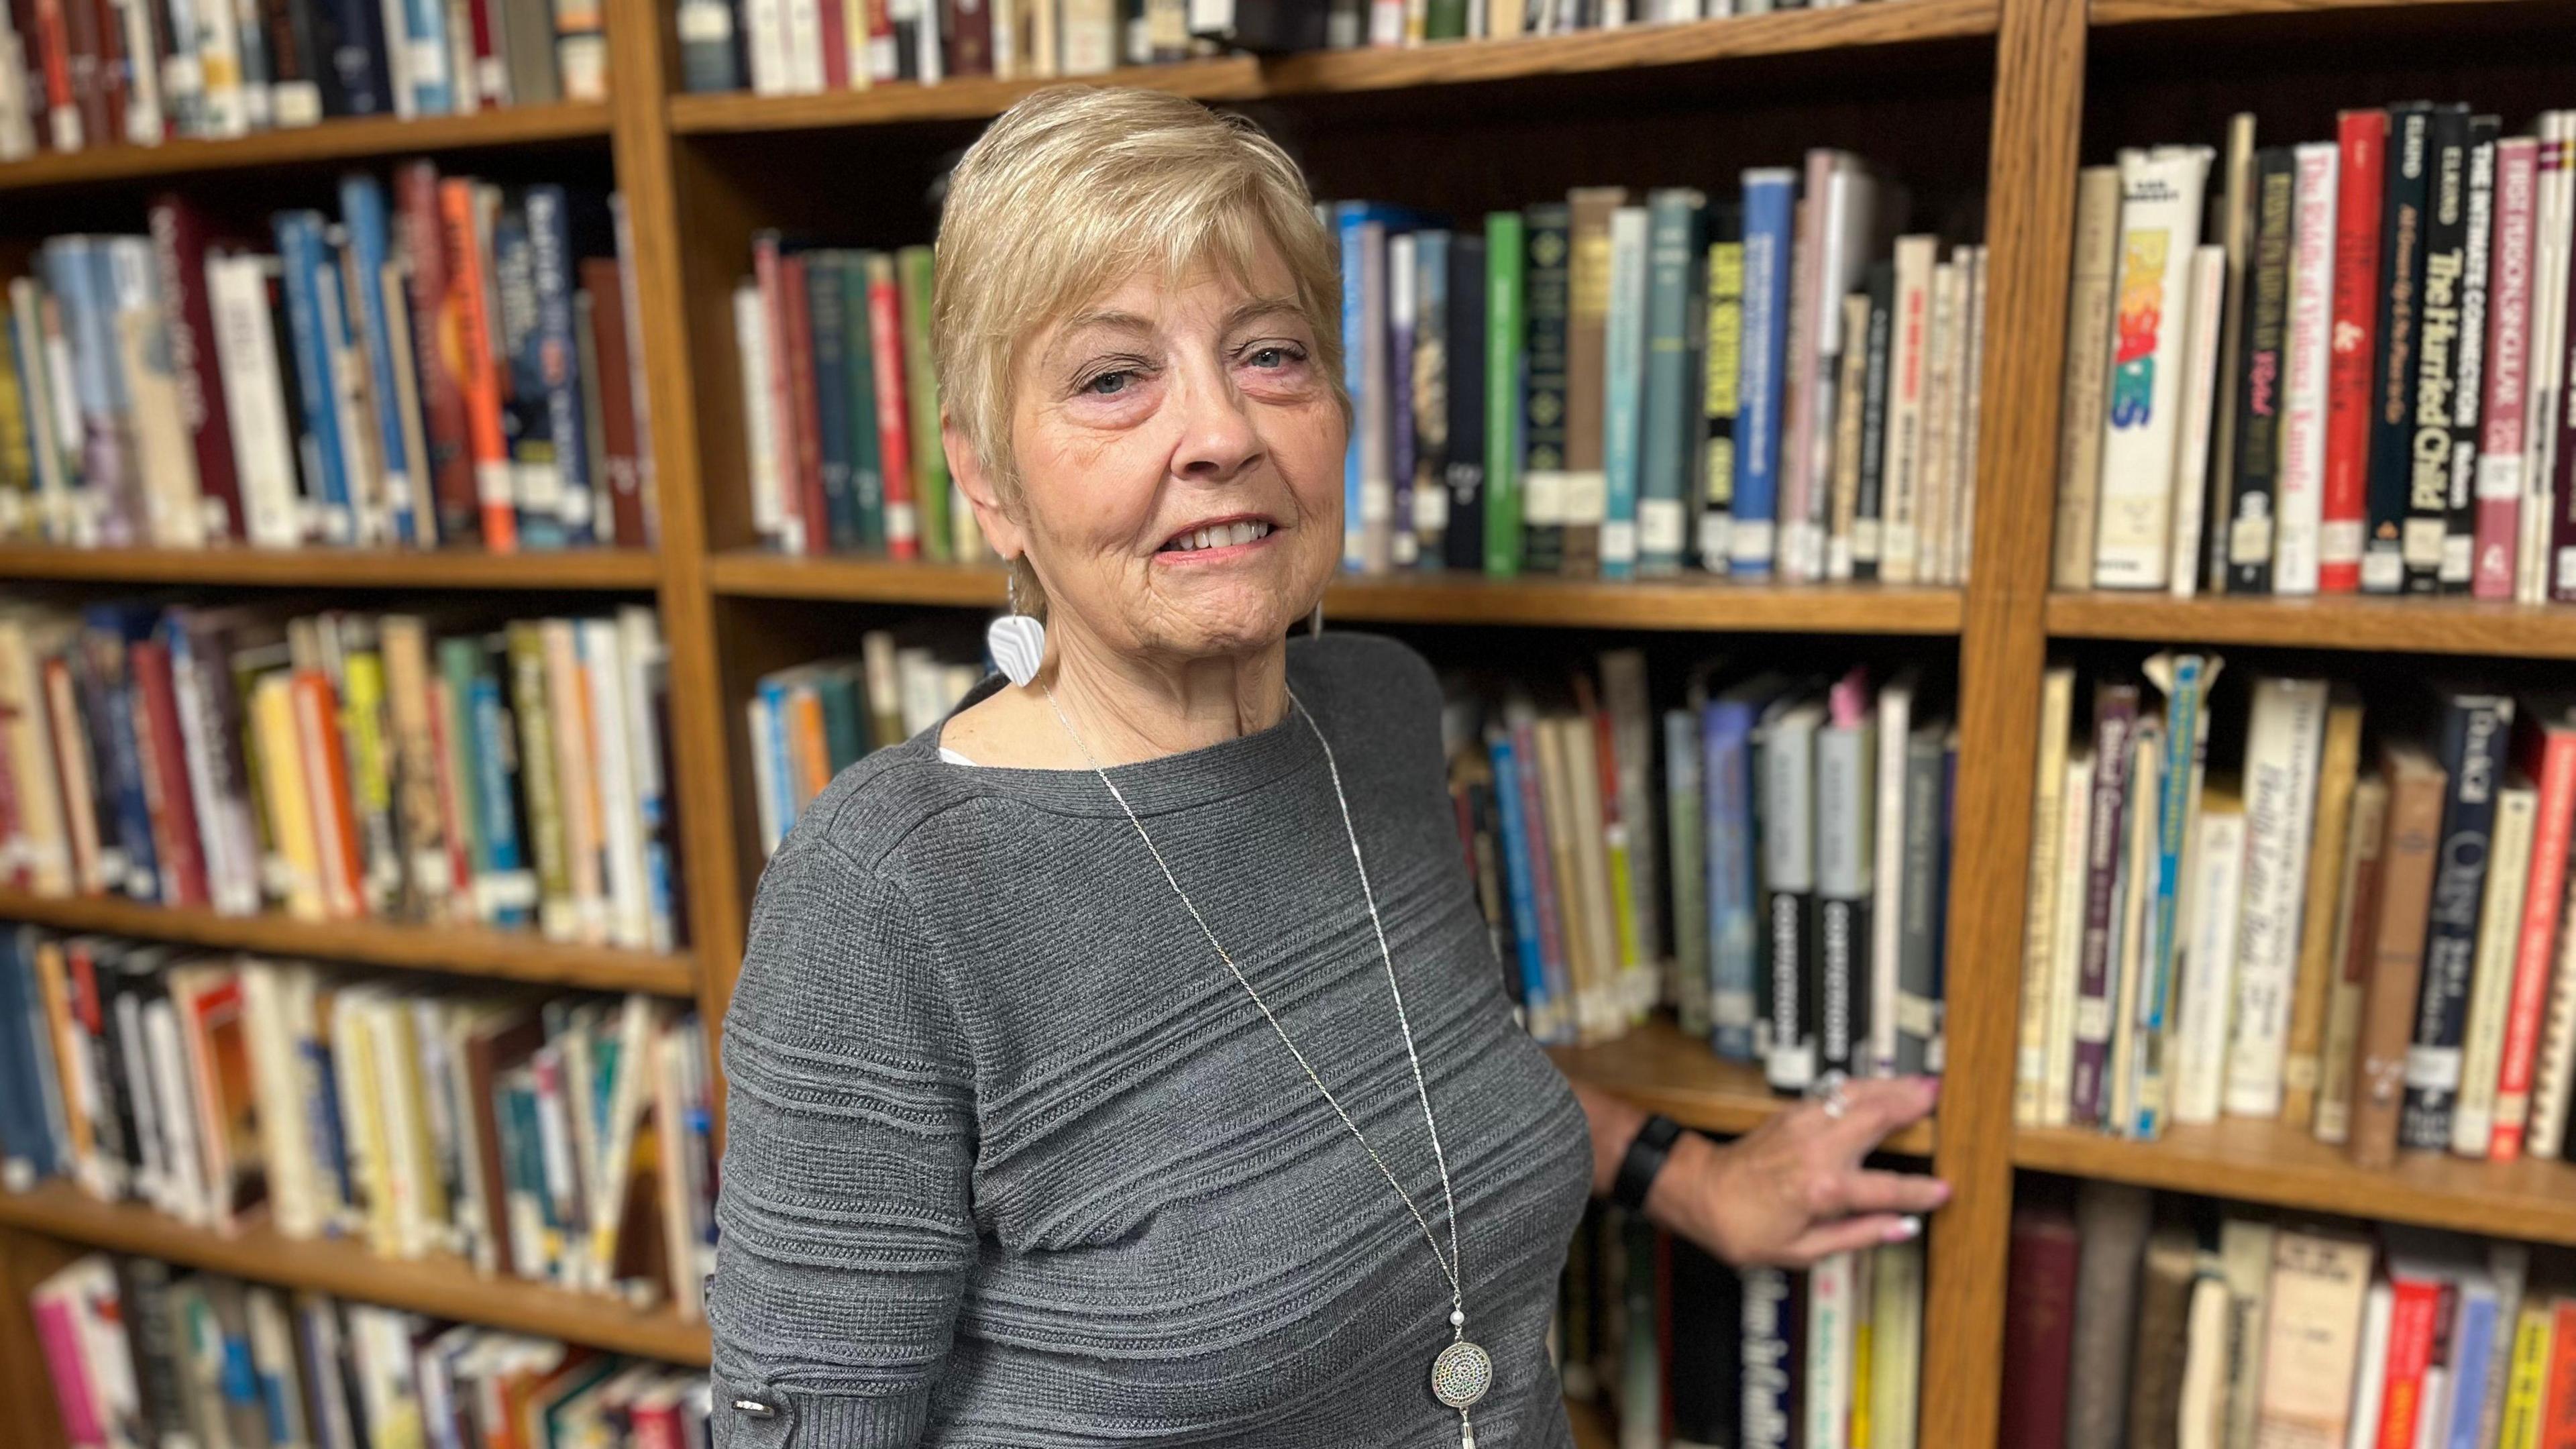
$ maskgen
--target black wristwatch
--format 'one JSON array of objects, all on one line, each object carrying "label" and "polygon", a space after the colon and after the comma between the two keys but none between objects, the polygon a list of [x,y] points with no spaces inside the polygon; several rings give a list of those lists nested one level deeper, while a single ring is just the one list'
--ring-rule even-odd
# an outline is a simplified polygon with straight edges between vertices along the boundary
[{"label": "black wristwatch", "polygon": [[1671,1146],[1683,1130],[1674,1120],[1661,1114],[1651,1114],[1627,1147],[1614,1181],[1610,1196],[1614,1204],[1631,1211],[1641,1211],[1651,1186],[1668,1160]]}]

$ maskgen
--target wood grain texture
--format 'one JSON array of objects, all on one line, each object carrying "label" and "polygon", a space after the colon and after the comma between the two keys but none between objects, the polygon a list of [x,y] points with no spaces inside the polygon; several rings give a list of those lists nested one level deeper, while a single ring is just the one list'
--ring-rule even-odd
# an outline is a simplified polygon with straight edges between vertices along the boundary
[{"label": "wood grain texture", "polygon": [[684,997],[695,994],[697,974],[690,956],[548,942],[528,932],[376,921],[307,922],[276,915],[230,916],[199,908],[164,907],[109,897],[51,897],[0,891],[0,920],[27,922],[67,931],[94,932],[274,956],[342,962],[600,990],[633,991]]},{"label": "wood grain texture", "polygon": [[55,1446],[66,1444],[50,1372],[31,1313],[26,1307],[34,1290],[48,1277],[87,1251],[79,1245],[0,1225],[0,1405],[7,1405],[9,1430],[29,1445]]},{"label": "wood grain texture", "polygon": [[2177,600],[2166,595],[2086,592],[2056,594],[2047,602],[2047,628],[2055,637],[2576,660],[2576,607],[2560,605],[2529,606],[2471,599],[2348,595],[2305,598],[2229,596]]},{"label": "wood grain texture", "polygon": [[35,157],[0,166],[0,193],[58,187],[208,175],[221,172],[407,155],[605,139],[610,129],[610,106],[603,103],[561,103],[507,108],[462,116],[399,119],[383,117],[333,119],[311,127],[270,131],[230,140],[174,140],[148,147],[118,145]]},{"label": "wood grain texture", "polygon": [[1575,1449],[1615,1449],[1617,1440],[1608,1417],[1595,1403],[1568,1400],[1566,1405]]},{"label": "wood grain texture", "polygon": [[1944,1019],[1947,1041],[1936,1171],[1953,1186],[1953,1200],[1931,1218],[1919,1443],[1962,1446],[1994,1444],[2001,1390],[2005,1273],[2013,1190],[2010,1131],[2037,704],[2045,644],[2042,614],[2049,573],[2064,325],[2085,63],[2085,17],[2073,0],[2005,0],[1999,24],[1989,161],[1988,292],[1971,571],[1961,649],[1960,754],[1955,791]]},{"label": "wood grain texture", "polygon": [[[1714,1134],[1735,1135],[1754,1129],[1795,1101],[1774,1095],[1759,1066],[1720,1059],[1703,1040],[1684,1035],[1670,1021],[1659,1018],[1613,1041],[1594,1046],[1549,1048],[1550,1056],[1570,1079],[1611,1091],[1648,1110],[1663,1113],[1686,1126]],[[1918,1123],[1887,1140],[1884,1151],[1921,1158],[1934,1153],[1935,1129],[1932,1123]]]},{"label": "wood grain texture", "polygon": [[2276,1121],[2227,1118],[2214,1124],[2174,1127],[2158,1142],[2136,1142],[2070,1129],[2020,1129],[2012,1155],[2022,1168],[2285,1207],[2430,1226],[2545,1243],[2576,1244],[2576,1164],[2529,1160],[2495,1163],[2424,1152],[2402,1153],[2394,1169],[2379,1172],[2355,1166],[2344,1151]]},{"label": "wood grain texture", "polygon": [[[1948,589],[1756,585],[1703,576],[1620,582],[1532,577],[1500,582],[1465,573],[1427,572],[1373,577],[1335,577],[1324,600],[1327,621],[1736,632],[1944,635],[1957,632],[1963,612],[1960,592]],[[860,556],[794,558],[748,551],[718,556],[709,567],[716,592],[743,597],[820,599],[944,607],[996,607],[1004,601],[1003,575],[992,567],[900,562]]]},{"label": "wood grain texture", "polygon": [[250,1281],[302,1289],[687,1365],[705,1365],[709,1358],[709,1333],[703,1324],[685,1323],[671,1309],[638,1310],[615,1298],[475,1272],[471,1265],[449,1254],[408,1261],[377,1257],[353,1239],[290,1240],[258,1221],[231,1235],[194,1227],[137,1204],[99,1202],[58,1178],[23,1193],[0,1193],[0,1225],[114,1252],[145,1255]]},{"label": "wood grain texture", "polygon": [[146,586],[177,585],[302,588],[582,590],[648,590],[658,581],[659,567],[651,552],[625,549],[592,549],[506,554],[464,550],[302,548],[82,549],[0,544],[0,581],[78,581]]},{"label": "wood grain texture", "polygon": [[2535,0],[2090,0],[2089,19],[2093,26],[2217,19],[2235,16],[2292,14],[2346,10],[2390,9],[2438,4],[2536,9]]}]

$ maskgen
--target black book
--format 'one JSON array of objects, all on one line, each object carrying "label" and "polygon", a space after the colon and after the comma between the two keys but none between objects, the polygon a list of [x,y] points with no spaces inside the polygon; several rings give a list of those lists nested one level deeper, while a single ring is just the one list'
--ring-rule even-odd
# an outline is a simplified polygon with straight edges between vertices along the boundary
[{"label": "black book", "polygon": [[1858,581],[1878,578],[1882,548],[1883,492],[1886,412],[1894,284],[1892,259],[1870,264],[1863,283],[1870,304],[1866,334],[1860,341],[1865,348],[1858,472],[1852,542],[1853,577]]},{"label": "black book", "polygon": [[1447,445],[1442,474],[1447,505],[1441,549],[1424,549],[1425,562],[1482,574],[1485,566],[1484,484],[1486,439],[1487,263],[1485,238],[1463,232],[1453,234],[1449,247],[1447,340]]},{"label": "black book", "polygon": [[1192,35],[1215,40],[1229,48],[1260,54],[1285,54],[1326,48],[1330,7],[1324,0],[1218,0],[1212,5],[1203,0],[1188,7]]},{"label": "black book", "polygon": [[1763,715],[1758,751],[1761,762],[1759,788],[1763,969],[1771,1036],[1766,1076],[1774,1092],[1801,1095],[1815,1082],[1822,983],[1817,949],[1816,752],[1825,713],[1824,700],[1812,691],[1792,691],[1773,703]]},{"label": "black book", "polygon": [[1744,1449],[1788,1449],[1805,1443],[1800,1390],[1805,1382],[1801,1317],[1806,1297],[1803,1275],[1776,1268],[1750,1268],[1741,1273],[1741,1444]]},{"label": "black book", "polygon": [[1703,566],[1716,573],[1728,569],[1742,344],[1743,260],[1743,219],[1741,203],[1712,201],[1707,214],[1707,250],[1702,291],[1692,295],[1705,297],[1703,431],[1692,475],[1699,491],[1699,521],[1695,541]]},{"label": "black book", "polygon": [[99,1148],[114,1161],[115,1189],[122,1196],[133,1196],[144,1158],[138,1133],[138,1112],[133,1090],[136,1083],[127,1066],[144,1049],[128,1028],[140,1027],[139,1005],[119,1011],[119,1000],[133,989],[120,963],[137,949],[129,943],[101,937],[78,937],[65,943],[66,964],[72,968],[76,1007],[92,1050],[92,1069],[104,1112],[99,1127]]},{"label": "black book", "polygon": [[2414,1034],[2408,1060],[2399,1139],[2401,1146],[2448,1150],[2461,1076],[2461,1060],[2497,793],[2504,781],[2506,748],[2512,733],[2514,702],[2511,696],[2440,688],[2435,698],[2439,731],[2438,757],[2448,776]]},{"label": "black book", "polygon": [[1735,1449],[1742,1429],[1742,1283],[1737,1272],[1684,1239],[1661,1234],[1660,1253],[1666,1270],[1663,1302],[1669,1305],[1669,1367],[1666,1377],[1670,1402],[1672,1442],[1722,1449]]},{"label": "black book", "polygon": [[314,124],[325,115],[323,77],[330,64],[322,47],[316,11],[328,0],[258,0],[273,126],[283,127]]},{"label": "black book", "polygon": [[[1440,228],[1415,232],[1416,281],[1410,399],[1399,400],[1413,410],[1412,518],[1396,520],[1399,528],[1411,527],[1417,548],[1417,564],[1434,569],[1445,565],[1445,465],[1449,447],[1449,319],[1455,312],[1449,297],[1451,232]],[[1470,386],[1481,386],[1481,376],[1469,380]]]},{"label": "black book", "polygon": [[1545,575],[1563,571],[1567,515],[1566,460],[1566,395],[1569,368],[1568,333],[1571,275],[1571,216],[1568,204],[1553,201],[1524,207],[1526,356],[1523,473],[1524,572]]},{"label": "black book", "polygon": [[2425,145],[2422,265],[2417,274],[2415,346],[2412,360],[2413,414],[2409,438],[2407,509],[2401,544],[2406,593],[2438,592],[2448,513],[2456,359],[2462,328],[2461,308],[2466,266],[2469,119],[2463,107],[2446,107],[2431,113]]},{"label": "black book", "polygon": [[390,115],[396,110],[387,60],[389,43],[408,43],[407,37],[388,37],[385,32],[383,7],[374,0],[316,0],[311,6],[320,56],[328,63],[321,66],[325,112],[334,116]]},{"label": "black book", "polygon": [[169,1303],[170,1265],[156,1259],[121,1255],[116,1261],[120,1312],[130,1353],[139,1411],[140,1443],[158,1446],[191,1434],[180,1386],[180,1341]]},{"label": "black book", "polygon": [[2494,216],[2496,147],[2502,124],[2497,116],[2479,116],[2470,119],[2464,204],[2466,239],[2460,283],[2459,334],[2454,347],[2450,476],[2439,577],[2443,593],[2466,594],[2471,589],[2476,523],[2475,473],[2481,440],[2490,258]]},{"label": "black book", "polygon": [[2256,153],[2254,188],[2255,233],[2248,280],[2247,313],[2237,388],[2236,462],[2230,514],[2216,522],[2225,534],[2225,592],[2258,594],[2270,592],[2279,458],[2281,396],[2295,170],[2294,152],[2289,147],[2268,147]]},{"label": "black book", "polygon": [[2374,361],[2368,478],[2368,527],[2362,573],[2363,590],[2373,593],[2397,593],[2404,587],[2406,534],[2413,472],[2417,306],[2423,274],[2431,105],[2416,103],[2391,108],[2384,176],[2379,288],[2378,355]]}]

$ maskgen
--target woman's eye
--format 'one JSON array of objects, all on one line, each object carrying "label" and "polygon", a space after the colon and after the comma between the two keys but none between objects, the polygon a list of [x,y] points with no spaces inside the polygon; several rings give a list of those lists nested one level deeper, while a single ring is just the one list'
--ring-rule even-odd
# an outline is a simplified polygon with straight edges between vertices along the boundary
[{"label": "woman's eye", "polygon": [[1133,376],[1132,372],[1121,370],[1099,374],[1087,381],[1084,386],[1085,392],[1099,396],[1113,396],[1125,391]]},{"label": "woman's eye", "polygon": [[1298,359],[1293,350],[1283,346],[1266,346],[1255,350],[1246,358],[1253,366],[1261,368],[1277,368],[1291,365]]}]

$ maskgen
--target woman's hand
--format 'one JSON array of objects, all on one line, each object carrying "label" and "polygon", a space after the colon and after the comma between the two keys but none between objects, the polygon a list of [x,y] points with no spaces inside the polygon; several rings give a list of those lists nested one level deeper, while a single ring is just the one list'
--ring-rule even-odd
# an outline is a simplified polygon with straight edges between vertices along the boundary
[{"label": "woman's hand", "polygon": [[[1735,1265],[1802,1267],[1828,1255],[1911,1238],[1921,1231],[1920,1215],[1946,1203],[1950,1186],[1937,1178],[1864,1168],[1861,1162],[1887,1136],[1928,1115],[1937,1098],[1937,1078],[1848,1082],[1843,1091],[1844,1111],[1836,1118],[1818,1101],[1802,1102],[1728,1145],[1686,1134],[1647,1195],[1648,1217]],[[1681,1143],[1696,1142],[1699,1148],[1685,1157]]]}]

